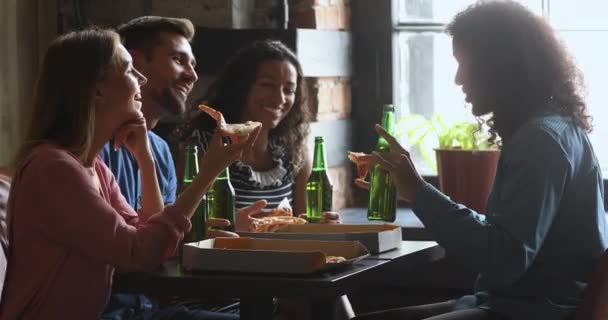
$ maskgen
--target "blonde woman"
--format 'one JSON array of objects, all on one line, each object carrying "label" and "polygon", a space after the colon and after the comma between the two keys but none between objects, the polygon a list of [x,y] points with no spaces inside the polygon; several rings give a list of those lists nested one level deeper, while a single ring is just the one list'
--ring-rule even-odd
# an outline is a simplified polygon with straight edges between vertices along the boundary
[{"label": "blonde woman", "polygon": [[[222,169],[240,157],[243,149],[251,146],[257,133],[241,144],[223,146],[218,135],[211,144],[212,151],[203,159],[206,170],[197,177],[190,188],[184,191],[172,206],[164,207],[156,179],[154,162],[147,138],[145,121],[141,113],[140,88],[147,81],[132,65],[132,60],[115,32],[104,30],[86,30],[61,36],[52,43],[46,53],[37,86],[33,114],[29,131],[17,157],[8,210],[9,241],[7,277],[0,307],[0,319],[96,319],[102,310],[110,292],[112,275],[115,267],[127,270],[142,270],[152,268],[174,253],[177,243],[190,226],[189,219],[210,183]],[[141,171],[142,187],[142,206],[138,215],[122,196],[113,176],[98,155],[104,144],[113,137],[117,147],[125,147],[133,154]]]}]

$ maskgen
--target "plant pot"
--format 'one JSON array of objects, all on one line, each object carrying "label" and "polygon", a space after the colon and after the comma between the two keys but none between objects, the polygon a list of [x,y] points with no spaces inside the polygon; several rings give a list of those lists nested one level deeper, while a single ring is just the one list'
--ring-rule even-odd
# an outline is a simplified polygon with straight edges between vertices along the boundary
[{"label": "plant pot", "polygon": [[440,190],[457,202],[463,204],[472,209],[480,213],[485,212],[488,197],[494,182],[500,151],[498,150],[473,150],[451,149],[436,149],[436,155]]}]

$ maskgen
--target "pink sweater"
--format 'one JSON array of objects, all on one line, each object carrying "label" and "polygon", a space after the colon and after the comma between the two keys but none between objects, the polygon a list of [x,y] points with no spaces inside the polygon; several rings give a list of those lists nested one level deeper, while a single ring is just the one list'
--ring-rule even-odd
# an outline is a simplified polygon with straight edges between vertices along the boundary
[{"label": "pink sweater", "polygon": [[151,217],[147,222],[138,221],[138,215],[128,204],[120,192],[113,175],[101,160],[97,159],[94,168],[99,178],[101,186],[98,190],[92,182],[90,171],[69,152],[51,145],[43,145],[35,148],[13,180],[13,193],[9,205],[9,220],[10,244],[7,277],[0,307],[0,319],[96,319],[104,307],[110,292],[114,267],[126,270],[139,270],[152,269],[174,253],[177,243],[190,226],[189,220],[169,207]]}]

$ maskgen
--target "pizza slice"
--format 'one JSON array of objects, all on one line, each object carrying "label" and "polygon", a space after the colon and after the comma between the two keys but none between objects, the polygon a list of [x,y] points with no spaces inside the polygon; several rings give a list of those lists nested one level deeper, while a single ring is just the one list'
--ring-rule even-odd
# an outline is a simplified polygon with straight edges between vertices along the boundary
[{"label": "pizza slice", "polygon": [[306,224],[307,222],[306,220],[298,217],[288,216],[269,216],[265,217],[259,218],[254,218],[250,226],[250,231],[255,232],[271,232],[282,226],[290,224]]},{"label": "pizza slice", "polygon": [[326,263],[341,263],[347,261],[345,260],[347,259],[342,256],[326,256]]},{"label": "pizza slice", "polygon": [[374,163],[374,159],[372,155],[364,153],[356,152],[352,152],[348,151],[348,159],[352,161],[357,166],[358,176],[355,180],[365,181],[366,178]]},{"label": "pizza slice", "polygon": [[198,108],[210,115],[217,123],[217,127],[221,129],[222,135],[229,137],[232,143],[238,143],[241,137],[245,137],[263,124],[259,123],[261,122],[249,121],[244,123],[234,124],[230,124],[226,123],[225,119],[222,113],[206,105],[202,104]]}]

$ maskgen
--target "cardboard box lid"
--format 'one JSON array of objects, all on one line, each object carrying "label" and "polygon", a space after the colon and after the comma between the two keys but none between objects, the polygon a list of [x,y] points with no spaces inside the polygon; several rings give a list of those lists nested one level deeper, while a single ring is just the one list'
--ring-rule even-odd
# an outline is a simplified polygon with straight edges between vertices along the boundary
[{"label": "cardboard box lid", "polygon": [[318,223],[313,224],[293,225],[292,224],[284,226],[276,230],[275,233],[375,233],[394,230],[400,228],[400,226],[388,224],[338,224]]},{"label": "cardboard box lid", "polygon": [[370,253],[374,254],[388,251],[399,247],[402,240],[401,227],[396,225],[386,224],[351,225],[347,224],[321,224],[287,225],[280,228],[274,232],[268,233],[238,232],[242,237],[249,237],[273,239],[296,239],[336,241],[359,241],[367,248]]},{"label": "cardboard box lid", "polygon": [[[359,243],[354,241],[285,240],[269,239],[235,238],[216,238],[193,243],[184,244],[183,263],[187,269],[195,269],[209,271],[215,271],[267,273],[302,274],[324,271],[352,263],[370,255],[367,249]],[[341,256],[348,260],[341,263],[326,263],[326,256]]]}]

